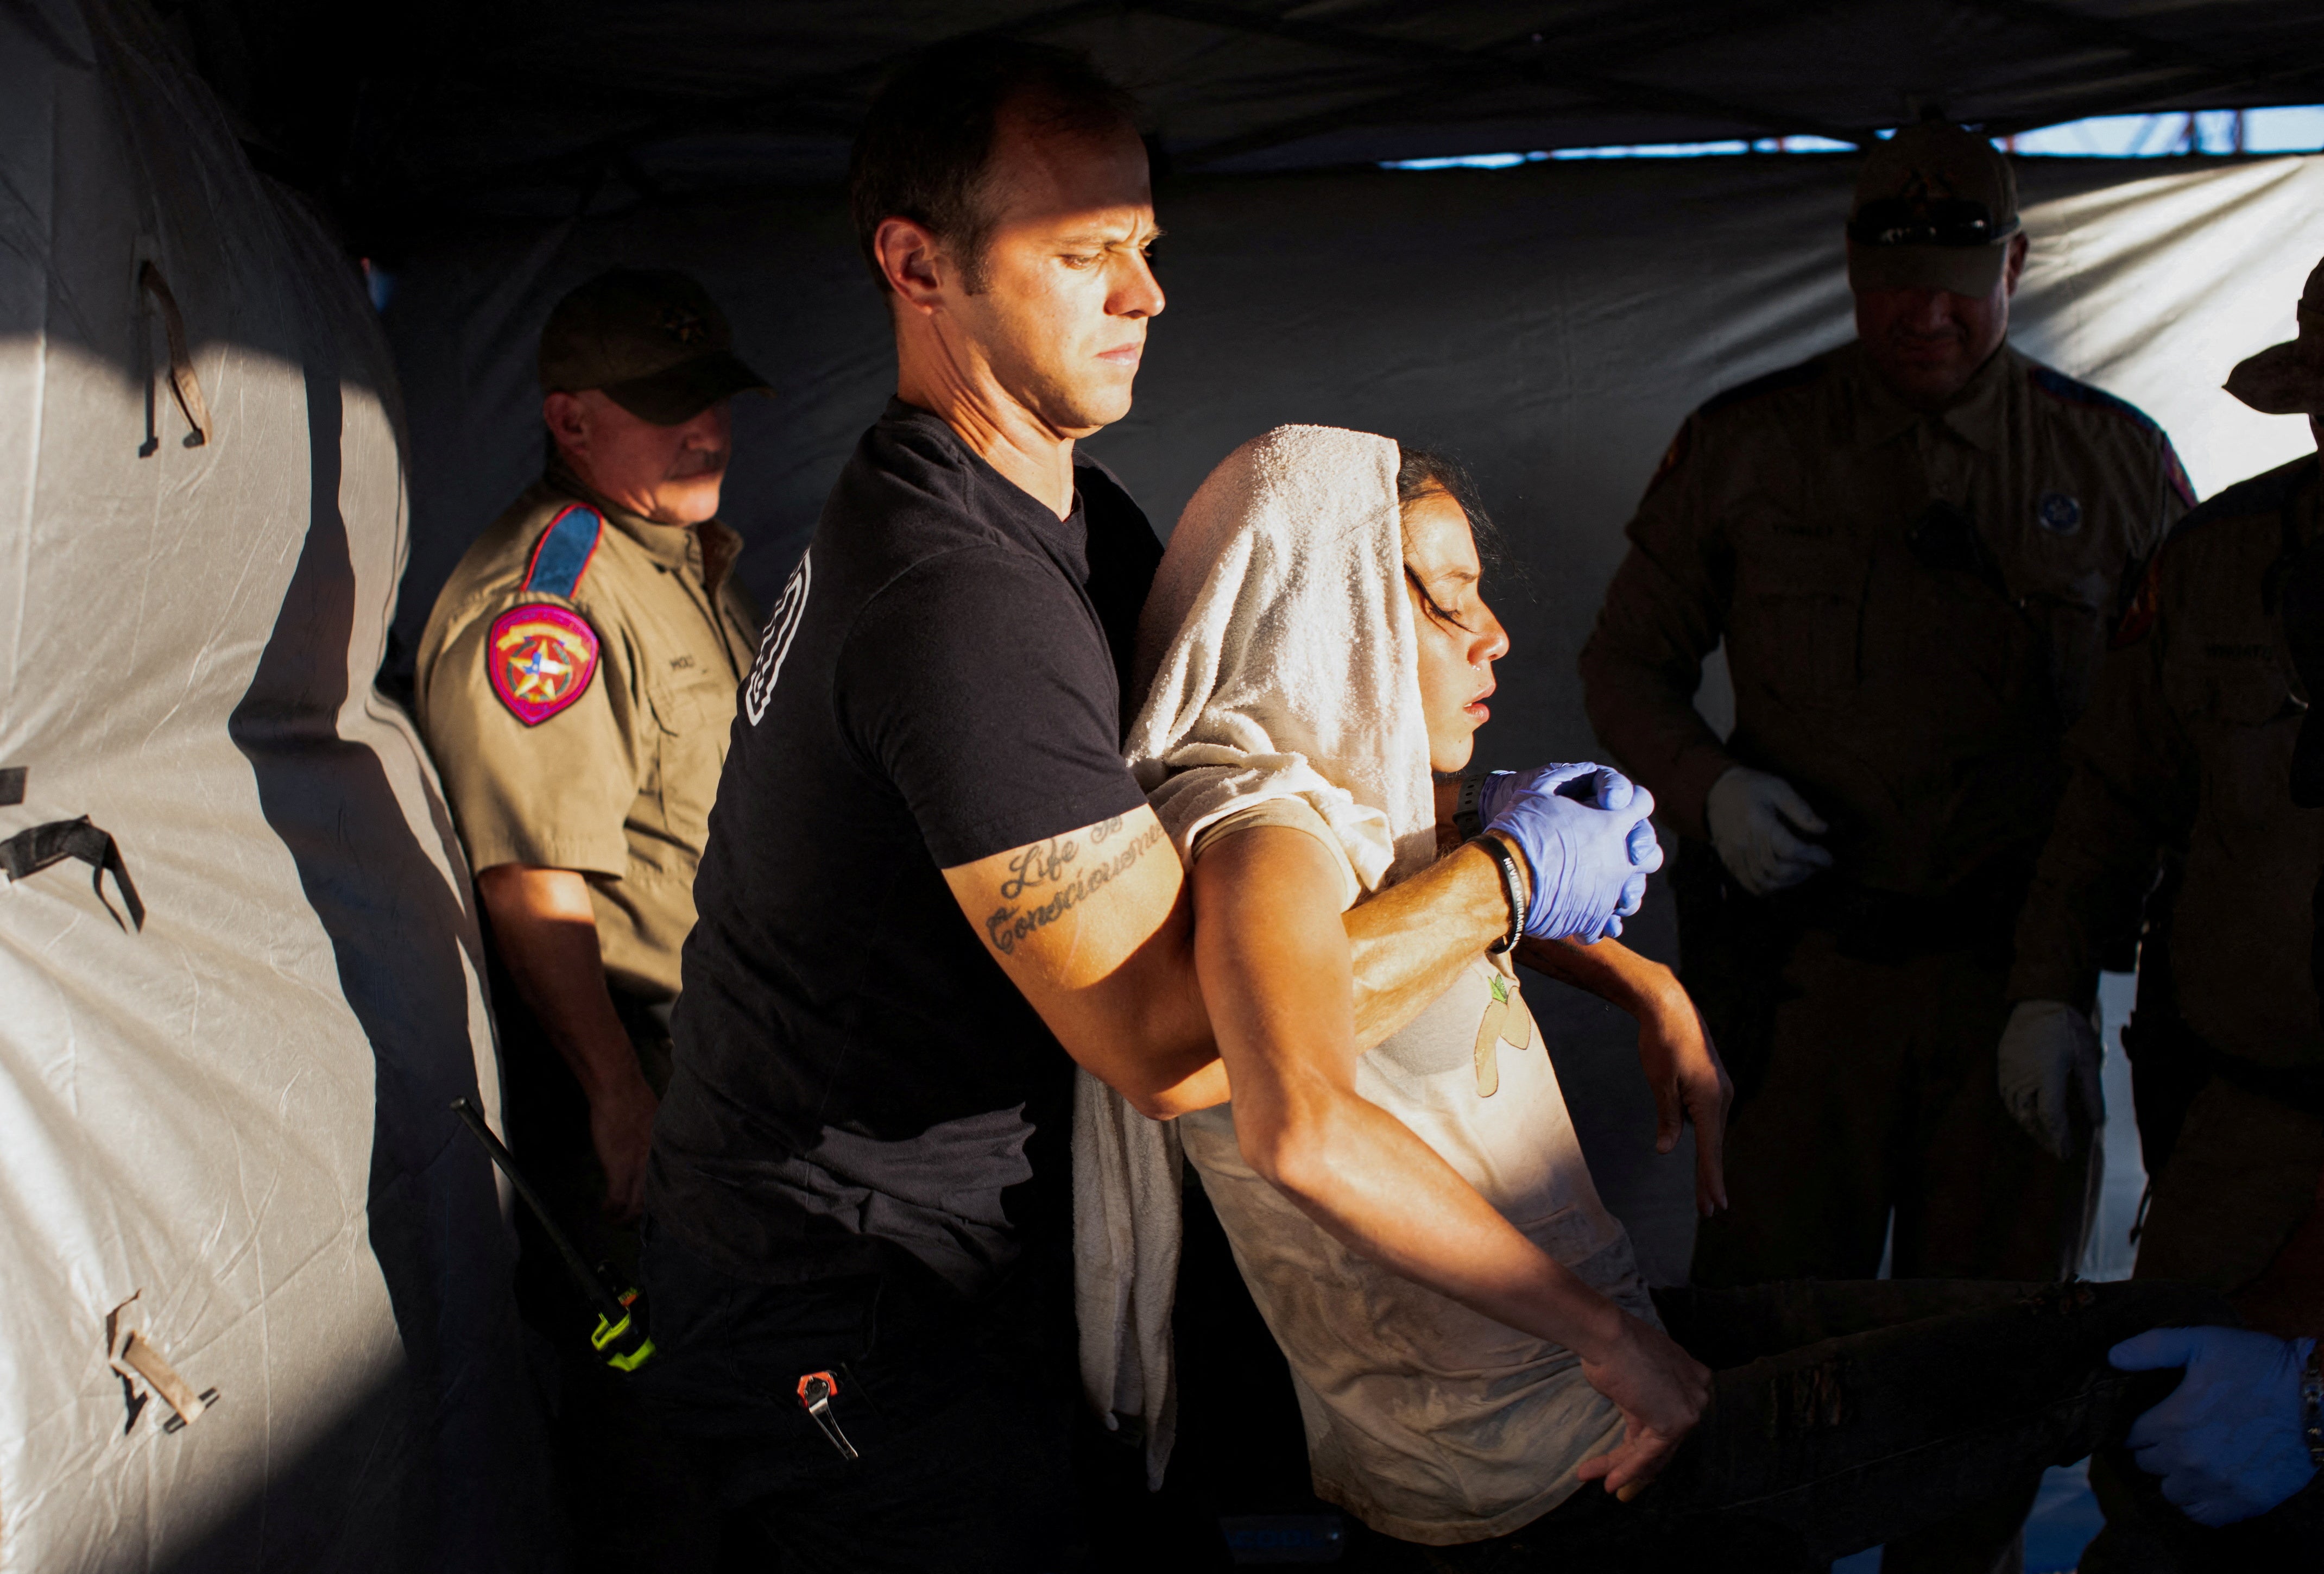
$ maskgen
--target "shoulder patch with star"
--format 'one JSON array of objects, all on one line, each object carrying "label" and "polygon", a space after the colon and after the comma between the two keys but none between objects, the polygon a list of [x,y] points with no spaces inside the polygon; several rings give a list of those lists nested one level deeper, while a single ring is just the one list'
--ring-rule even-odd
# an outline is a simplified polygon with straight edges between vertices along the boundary
[{"label": "shoulder patch with star", "polygon": [[573,705],[587,691],[599,664],[600,640],[588,622],[568,608],[544,602],[521,604],[501,614],[491,625],[484,650],[488,679],[494,694],[526,727],[536,727]]}]

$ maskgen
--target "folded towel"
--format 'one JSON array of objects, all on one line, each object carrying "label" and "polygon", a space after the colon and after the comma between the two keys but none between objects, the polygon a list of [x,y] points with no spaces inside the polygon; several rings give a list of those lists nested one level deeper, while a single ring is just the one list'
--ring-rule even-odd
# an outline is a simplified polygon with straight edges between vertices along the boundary
[{"label": "folded towel", "polygon": [[1183,1233],[1180,1191],[1184,1159],[1175,1127],[1141,1116],[1109,1085],[1084,1070],[1076,1078],[1072,1139],[1074,1182],[1074,1300],[1084,1393],[1109,1430],[1123,1431],[1142,1444],[1148,1490],[1158,1492],[1174,1442],[1176,1412],[1171,1318]]},{"label": "folded towel", "polygon": [[[1141,618],[1133,685],[1144,699],[1127,746],[1131,768],[1184,859],[1206,826],[1270,798],[1304,798],[1337,838],[1366,893],[1424,868],[1434,856],[1434,797],[1397,498],[1397,445],[1381,437],[1326,428],[1290,425],[1245,443],[1215,469],[1189,503],[1173,534]],[[1176,1407],[1169,1322],[1183,1228],[1178,1188],[1182,1160],[1174,1129],[1139,1115],[1110,1087],[1084,1071],[1077,1085],[1074,1130],[1076,1304],[1084,1392],[1111,1428],[1142,1424],[1149,1488],[1158,1489],[1175,1433]]]}]

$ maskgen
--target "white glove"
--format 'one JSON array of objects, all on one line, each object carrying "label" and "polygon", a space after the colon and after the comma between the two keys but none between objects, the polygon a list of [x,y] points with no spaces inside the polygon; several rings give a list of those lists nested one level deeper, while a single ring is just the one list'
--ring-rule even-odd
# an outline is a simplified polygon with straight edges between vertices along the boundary
[{"label": "white glove", "polygon": [[2003,1102],[2017,1123],[2054,1157],[2061,1159],[2083,1146],[2106,1120],[2101,1078],[2103,1052],[2097,1028],[2089,1014],[2055,1000],[2027,1000],[2015,1005],[1997,1045],[1998,1087]]},{"label": "white glove", "polygon": [[1706,799],[1705,816],[1714,845],[1725,866],[1748,893],[1761,897],[1802,883],[1819,869],[1832,866],[1831,852],[1798,834],[1821,835],[1830,828],[1785,781],[1772,774],[1738,766],[1729,768],[1714,782]]}]

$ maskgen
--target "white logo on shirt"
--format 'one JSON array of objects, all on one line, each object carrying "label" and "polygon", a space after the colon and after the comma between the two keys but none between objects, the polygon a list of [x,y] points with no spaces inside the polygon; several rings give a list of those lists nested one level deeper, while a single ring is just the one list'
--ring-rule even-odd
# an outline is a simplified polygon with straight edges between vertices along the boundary
[{"label": "white logo on shirt", "polygon": [[765,628],[744,694],[745,710],[753,727],[761,722],[789,649],[798,632],[811,585],[811,547],[802,557],[785,585]]}]

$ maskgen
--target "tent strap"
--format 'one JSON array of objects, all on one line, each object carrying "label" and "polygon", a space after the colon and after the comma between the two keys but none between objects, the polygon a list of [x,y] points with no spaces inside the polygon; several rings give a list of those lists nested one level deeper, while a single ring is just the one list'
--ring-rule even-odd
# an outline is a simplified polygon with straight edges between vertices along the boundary
[{"label": "tent strap", "polygon": [[140,286],[153,298],[161,313],[169,353],[171,390],[191,430],[183,445],[189,448],[204,446],[214,425],[190,356],[182,316],[174,295],[156,264],[148,258],[140,267]]},{"label": "tent strap", "polygon": [[13,884],[69,857],[78,858],[92,866],[92,885],[100,902],[106,902],[102,879],[106,873],[112,874],[134,927],[142,931],[146,910],[129,875],[115,839],[84,816],[76,819],[54,821],[32,827],[0,842],[0,874]]}]

